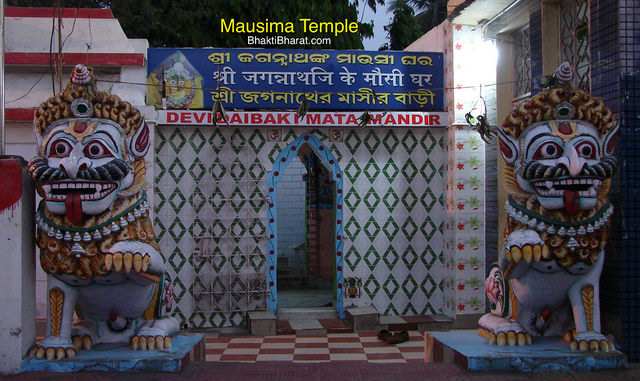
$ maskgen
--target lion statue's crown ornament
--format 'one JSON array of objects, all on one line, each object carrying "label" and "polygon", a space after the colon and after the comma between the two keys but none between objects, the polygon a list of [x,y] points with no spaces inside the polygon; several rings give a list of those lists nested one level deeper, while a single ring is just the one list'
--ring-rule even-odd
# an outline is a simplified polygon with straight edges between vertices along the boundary
[{"label": "lion statue's crown ornament", "polygon": [[[47,274],[47,329],[45,338],[33,348],[37,358],[60,359],[74,357],[78,349],[89,349],[98,343],[130,342],[134,349],[149,350],[171,346],[171,337],[178,329],[178,321],[169,316],[172,296],[172,287],[165,270],[165,262],[155,241],[149,213],[150,205],[143,187],[145,172],[144,157],[150,146],[150,130],[137,108],[115,96],[97,89],[91,68],[77,64],[64,91],[42,103],[33,116],[39,154],[29,162],[29,172],[42,199],[36,214],[37,230],[36,241],[40,251],[41,266]],[[72,325],[75,313],[81,320]]]},{"label": "lion statue's crown ornament", "polygon": [[573,76],[571,66],[564,62],[548,83],[554,84],[513,109],[498,131],[500,152],[506,163],[503,175],[507,191],[505,239],[499,254],[499,263],[492,267],[485,284],[491,311],[479,320],[481,331],[492,344],[505,345],[530,345],[536,336],[563,336],[572,349],[599,351],[614,350],[613,343],[601,334],[599,291],[599,282],[613,208],[606,198],[616,166],[614,151],[618,128],[611,112],[600,99],[570,85]]}]

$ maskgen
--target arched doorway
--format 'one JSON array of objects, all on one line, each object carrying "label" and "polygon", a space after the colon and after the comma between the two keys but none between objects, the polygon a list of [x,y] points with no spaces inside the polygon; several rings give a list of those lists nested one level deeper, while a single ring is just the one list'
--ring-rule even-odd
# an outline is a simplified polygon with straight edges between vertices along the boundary
[{"label": "arched doorway", "polygon": [[[343,174],[335,158],[328,148],[316,137],[309,133],[305,133],[296,139],[279,154],[274,163],[273,170],[268,173],[267,183],[269,199],[268,214],[267,278],[270,294],[268,298],[268,308],[275,313],[278,307],[278,199],[279,185],[283,185],[283,177],[287,168],[298,159],[305,162],[305,167],[323,165],[317,169],[327,169],[324,173],[330,177],[332,187],[333,207],[331,211],[333,232],[331,251],[333,252],[333,259],[330,263],[333,268],[333,282],[335,293],[335,305],[339,317],[344,319],[343,298],[343,239],[342,228]],[[307,250],[305,260],[307,264],[307,275],[306,282],[313,278],[322,282],[321,268],[326,268],[328,262],[314,257],[313,250]],[[320,246],[315,250],[326,250],[328,246]],[[299,155],[302,150],[303,155]]]}]

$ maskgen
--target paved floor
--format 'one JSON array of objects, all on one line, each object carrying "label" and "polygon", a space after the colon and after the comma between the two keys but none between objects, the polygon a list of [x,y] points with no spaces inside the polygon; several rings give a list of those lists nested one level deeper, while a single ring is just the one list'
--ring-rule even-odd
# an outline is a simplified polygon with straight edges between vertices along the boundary
[{"label": "paved floor", "polygon": [[257,362],[274,361],[297,362],[362,361],[392,363],[423,362],[424,356],[424,342],[423,335],[417,331],[409,331],[409,341],[393,345],[388,344],[378,339],[376,333],[342,333],[306,336],[284,335],[265,337],[234,337],[224,336],[205,339],[206,351],[206,361],[223,361]]}]

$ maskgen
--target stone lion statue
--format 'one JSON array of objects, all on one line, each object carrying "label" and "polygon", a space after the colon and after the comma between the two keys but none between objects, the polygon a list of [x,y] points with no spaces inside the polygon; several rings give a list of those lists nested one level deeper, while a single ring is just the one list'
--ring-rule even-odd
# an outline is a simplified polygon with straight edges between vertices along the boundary
[{"label": "stone lion statue", "polygon": [[[150,131],[140,112],[130,104],[111,94],[97,90],[91,68],[77,65],[64,91],[42,103],[34,115],[34,127],[37,140],[38,155],[29,162],[29,172],[42,199],[36,213],[37,231],[36,242],[39,249],[41,266],[47,274],[47,324],[46,337],[32,349],[37,358],[58,359],[75,357],[77,349],[89,349],[96,344],[127,342],[135,349],[146,350],[162,349],[171,346],[171,337],[178,329],[178,322],[169,315],[173,289],[165,271],[165,262],[155,241],[149,213],[150,205],[143,187],[145,172],[144,157],[150,146]],[[73,325],[74,315],[79,319]]]},{"label": "stone lion statue", "polygon": [[584,351],[611,351],[615,346],[601,332],[599,293],[599,280],[605,258],[605,250],[613,208],[607,197],[616,165],[614,151],[618,127],[610,111],[601,100],[584,91],[571,87],[572,70],[568,63],[563,63],[554,76],[556,86],[544,90],[513,110],[499,129],[499,149],[506,163],[503,174],[507,191],[505,239],[499,254],[499,263],[491,269],[485,285],[492,312],[479,319],[480,330],[494,345],[524,345],[532,343],[534,336],[563,336],[573,349]]}]

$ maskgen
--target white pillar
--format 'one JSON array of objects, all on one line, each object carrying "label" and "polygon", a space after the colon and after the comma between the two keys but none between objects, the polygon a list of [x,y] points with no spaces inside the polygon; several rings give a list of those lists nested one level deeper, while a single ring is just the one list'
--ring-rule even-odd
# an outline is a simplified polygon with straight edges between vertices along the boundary
[{"label": "white pillar", "polygon": [[35,341],[35,265],[34,242],[34,197],[33,184],[26,170],[26,164],[20,156],[2,156],[0,160],[0,341],[0,374],[12,374],[20,372],[22,359]]}]

